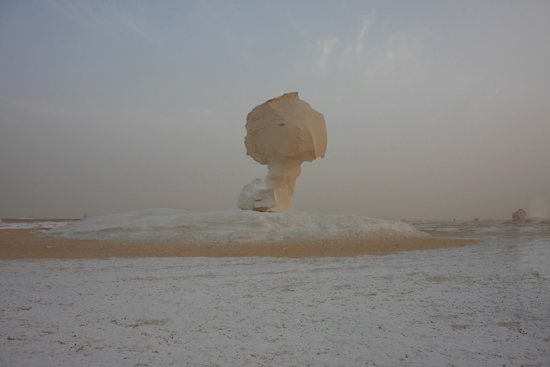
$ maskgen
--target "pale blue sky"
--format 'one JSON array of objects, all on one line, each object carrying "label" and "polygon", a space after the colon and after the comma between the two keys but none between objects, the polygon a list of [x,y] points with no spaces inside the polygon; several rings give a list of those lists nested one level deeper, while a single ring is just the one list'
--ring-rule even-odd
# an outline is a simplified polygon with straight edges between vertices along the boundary
[{"label": "pale blue sky", "polygon": [[265,177],[267,169],[246,156],[244,145],[246,115],[257,105],[286,92],[296,92],[326,117],[328,135],[327,157],[303,164],[293,201],[297,211],[357,214],[382,218],[434,219],[511,218],[511,213],[522,207],[531,215],[550,215],[550,2],[546,1],[167,1],[0,1],[0,217],[81,217],[160,207],[187,208],[198,211],[235,209],[240,189],[254,177]]}]

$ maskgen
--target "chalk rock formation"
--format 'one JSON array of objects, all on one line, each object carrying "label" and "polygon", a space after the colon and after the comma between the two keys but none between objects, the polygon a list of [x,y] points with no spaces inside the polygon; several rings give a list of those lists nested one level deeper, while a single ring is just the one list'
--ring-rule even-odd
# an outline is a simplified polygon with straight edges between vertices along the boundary
[{"label": "chalk rock formation", "polygon": [[284,94],[277,98],[269,100],[253,109],[247,116],[245,144],[248,155],[261,164],[268,166],[268,173],[265,182],[266,186],[274,190],[276,204],[267,211],[271,212],[288,211],[293,210],[291,198],[295,190],[295,182],[301,171],[301,164],[305,161],[312,161],[319,157],[324,157],[327,145],[327,136],[325,120],[322,114],[316,111],[307,103],[299,99],[298,92]]},{"label": "chalk rock formation", "polygon": [[526,218],[526,211],[522,209],[519,209],[519,210],[515,212],[512,214],[512,218],[514,221],[515,222],[525,222]]},{"label": "chalk rock formation", "polygon": [[226,211],[191,213],[183,209],[151,209],[90,218],[82,221],[72,221],[65,225],[55,227],[47,231],[40,231],[36,237],[50,237],[95,240],[138,241],[166,241],[183,244],[231,246],[236,243],[273,243],[286,244],[329,243],[334,246],[352,241],[364,241],[395,240],[397,244],[403,238],[430,239],[431,236],[404,223],[351,215],[313,214],[289,211],[285,212],[270,213],[239,209]]},{"label": "chalk rock formation", "polygon": [[269,188],[261,178],[256,178],[244,187],[238,199],[238,208],[245,210],[254,210],[264,212],[275,206],[276,202],[273,188]]}]

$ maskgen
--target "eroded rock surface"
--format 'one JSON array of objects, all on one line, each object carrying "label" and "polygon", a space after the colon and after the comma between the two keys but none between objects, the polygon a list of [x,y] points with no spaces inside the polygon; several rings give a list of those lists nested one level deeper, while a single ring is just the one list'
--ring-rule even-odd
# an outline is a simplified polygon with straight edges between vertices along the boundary
[{"label": "eroded rock surface", "polygon": [[238,205],[239,209],[248,210],[254,210],[264,212],[275,206],[276,202],[273,188],[269,188],[262,179],[256,178],[244,187],[238,199]]}]

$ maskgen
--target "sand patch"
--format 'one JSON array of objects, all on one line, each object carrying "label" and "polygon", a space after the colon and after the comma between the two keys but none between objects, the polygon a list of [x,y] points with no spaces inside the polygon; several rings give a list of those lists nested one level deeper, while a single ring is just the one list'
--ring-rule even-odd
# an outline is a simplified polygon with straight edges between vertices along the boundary
[{"label": "sand patch", "polygon": [[294,258],[315,257],[343,257],[363,255],[384,255],[404,251],[428,250],[442,248],[467,246],[477,244],[476,240],[455,239],[430,237],[414,238],[403,237],[362,239],[345,239],[322,242],[303,239],[289,241],[246,243],[227,243],[214,242],[207,244],[178,243],[173,241],[136,241],[88,240],[42,237],[35,237],[37,230],[19,229],[5,229],[0,231],[0,259],[88,259],[158,257],[280,257]]}]

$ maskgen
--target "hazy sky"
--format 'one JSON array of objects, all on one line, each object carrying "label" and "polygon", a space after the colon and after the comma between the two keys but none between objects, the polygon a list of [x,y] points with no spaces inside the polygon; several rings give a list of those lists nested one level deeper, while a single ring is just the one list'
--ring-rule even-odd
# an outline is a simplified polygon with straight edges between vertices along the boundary
[{"label": "hazy sky", "polygon": [[69,217],[94,216],[142,209],[168,207],[204,211],[236,209],[240,189],[254,178],[264,178],[268,170],[246,155],[244,144],[246,115],[258,104],[287,92],[299,92],[300,97],[325,116],[328,133],[327,157],[303,164],[293,201],[296,211],[355,214],[388,219],[463,219],[484,218],[507,219],[520,207],[528,211],[528,216],[550,214],[550,1],[255,1],[0,1],[0,217]]}]

